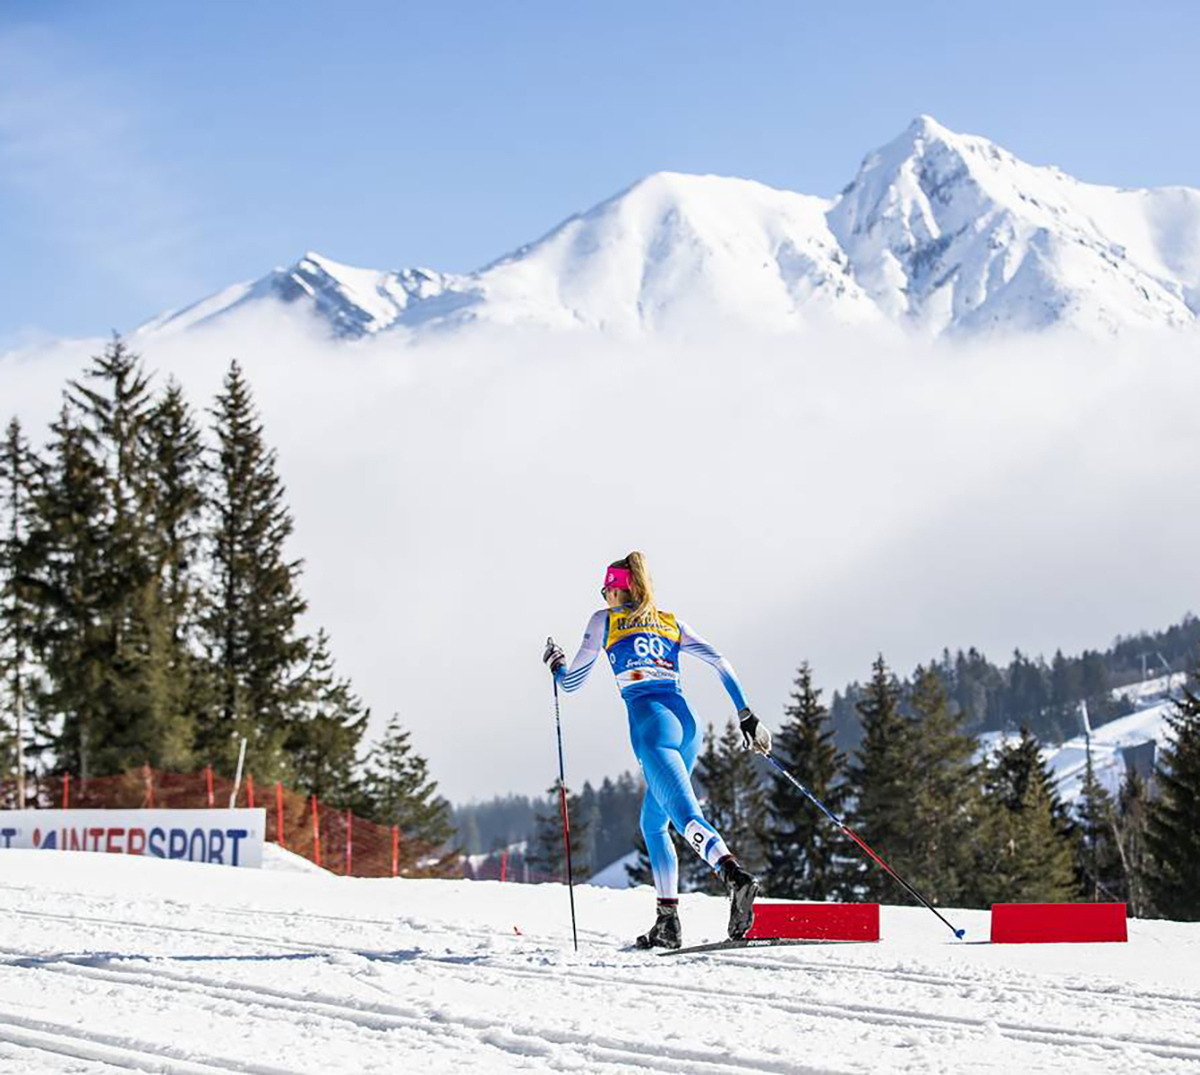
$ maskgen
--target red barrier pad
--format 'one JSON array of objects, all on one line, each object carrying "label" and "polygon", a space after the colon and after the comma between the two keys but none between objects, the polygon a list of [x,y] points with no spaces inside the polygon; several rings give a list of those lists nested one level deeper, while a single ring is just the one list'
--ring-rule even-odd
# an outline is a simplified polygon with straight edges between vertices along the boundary
[{"label": "red barrier pad", "polygon": [[1127,942],[1126,903],[1005,903],[992,905],[991,924],[991,943],[1122,942]]},{"label": "red barrier pad", "polygon": [[746,936],[751,939],[772,938],[860,941],[878,941],[880,937],[880,912],[878,903],[813,903],[757,901],[754,906],[754,924]]}]

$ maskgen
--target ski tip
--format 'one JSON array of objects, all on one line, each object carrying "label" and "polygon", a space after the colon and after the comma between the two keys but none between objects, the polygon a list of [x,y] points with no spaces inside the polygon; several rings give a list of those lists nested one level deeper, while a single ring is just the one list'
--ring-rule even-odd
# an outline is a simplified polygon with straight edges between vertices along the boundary
[{"label": "ski tip", "polygon": [[954,931],[957,939],[963,939],[965,936],[965,929],[957,929]]}]

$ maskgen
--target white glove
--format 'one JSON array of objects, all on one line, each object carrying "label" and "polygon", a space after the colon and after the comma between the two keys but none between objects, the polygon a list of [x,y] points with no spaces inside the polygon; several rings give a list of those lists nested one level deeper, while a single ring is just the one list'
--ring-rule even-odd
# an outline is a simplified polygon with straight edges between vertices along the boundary
[{"label": "white glove", "polygon": [[772,745],[772,737],[768,728],[760,722],[750,709],[746,707],[739,711],[739,721],[745,749],[753,749],[764,755],[770,754]]}]

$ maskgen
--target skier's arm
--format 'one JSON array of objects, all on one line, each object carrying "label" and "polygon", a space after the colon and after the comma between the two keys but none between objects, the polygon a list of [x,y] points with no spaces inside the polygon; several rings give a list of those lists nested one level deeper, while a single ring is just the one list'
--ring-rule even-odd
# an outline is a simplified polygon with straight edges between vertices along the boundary
[{"label": "skier's arm", "polygon": [[564,691],[571,692],[582,686],[604,643],[604,636],[607,629],[607,610],[599,610],[590,618],[579,649],[569,666],[558,668],[555,676]]},{"label": "skier's arm", "polygon": [[681,633],[680,642],[681,651],[698,657],[716,668],[723,684],[735,707],[739,712],[747,706],[739,681],[730,662],[712,646],[700,637],[687,625],[680,620],[678,624]]}]

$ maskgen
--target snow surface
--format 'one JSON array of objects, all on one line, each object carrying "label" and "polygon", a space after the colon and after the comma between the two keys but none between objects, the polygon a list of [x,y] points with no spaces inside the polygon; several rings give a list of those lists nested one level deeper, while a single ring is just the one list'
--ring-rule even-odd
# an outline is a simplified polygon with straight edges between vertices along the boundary
[{"label": "snow surface", "polygon": [[1181,187],[1129,190],[1080,182],[1056,168],[1029,165],[983,137],[953,133],[928,116],[920,116],[896,139],[866,157],[853,181],[833,200],[777,189],[745,179],[658,172],[474,273],[456,276],[419,268],[392,272],[346,266],[313,252],[259,280],[234,286],[193,306],[156,317],[138,330],[143,336],[181,331],[254,303],[282,301],[319,318],[338,336],[358,339],[389,329],[419,331],[477,325],[532,325],[544,329],[585,329],[627,337],[684,331],[697,335],[721,325],[778,333],[831,325],[904,327],[925,335],[1033,332],[1063,324],[1095,336],[1137,329],[1195,327],[1200,313],[1200,190]]},{"label": "snow surface", "polygon": [[[527,1071],[727,1073],[955,1072],[1195,1072],[1200,1061],[1200,925],[1132,921],[1128,945],[988,946],[986,912],[948,912],[975,943],[959,943],[923,908],[884,907],[882,943],[664,958],[627,949],[626,942],[647,924],[653,905],[649,891],[576,888],[581,950],[571,951],[566,892],[560,885],[527,886],[482,882],[346,879],[79,853],[0,852],[0,1070],[8,1074],[151,1071],[172,1075]],[[688,941],[719,937],[725,915],[723,900],[688,894],[681,907]]]}]

